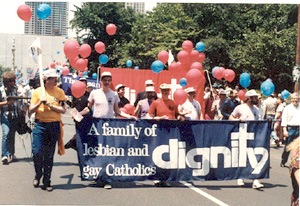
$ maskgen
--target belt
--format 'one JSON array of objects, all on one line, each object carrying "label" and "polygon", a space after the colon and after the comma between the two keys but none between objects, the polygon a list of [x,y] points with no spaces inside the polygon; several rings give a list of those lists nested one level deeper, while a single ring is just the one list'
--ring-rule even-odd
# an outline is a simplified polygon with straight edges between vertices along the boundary
[{"label": "belt", "polygon": [[288,129],[299,129],[300,127],[300,126],[287,126]]}]

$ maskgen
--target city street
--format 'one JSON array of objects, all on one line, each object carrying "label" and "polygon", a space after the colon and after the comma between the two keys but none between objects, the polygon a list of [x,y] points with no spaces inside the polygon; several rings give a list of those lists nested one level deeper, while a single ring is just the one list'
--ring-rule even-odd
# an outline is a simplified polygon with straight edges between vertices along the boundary
[{"label": "city street", "polygon": [[[290,205],[290,198],[292,191],[288,168],[282,168],[279,166],[280,162],[280,158],[283,147],[279,148],[271,147],[270,162],[271,160],[270,179],[260,180],[266,187],[260,190],[252,189],[252,180],[245,180],[245,186],[241,187],[237,185],[235,180],[229,181],[212,181],[202,182],[198,181],[191,184],[183,182],[172,182],[172,187],[164,188],[155,187],[152,181],[142,182],[117,182],[112,184],[113,189],[107,190],[96,186],[89,182],[81,181],[80,176],[76,151],[70,149],[66,150],[66,154],[60,157],[56,152],[52,176],[52,183],[54,190],[48,193],[40,188],[33,188],[32,183],[34,175],[33,161],[30,157],[29,145],[30,139],[24,139],[25,146],[22,145],[23,140],[16,135],[16,154],[18,161],[5,165],[0,164],[0,204],[3,205],[124,205],[190,205],[224,205],[245,206]],[[64,128],[65,133],[64,138],[65,143],[72,137],[75,132],[75,127],[69,113],[63,116]]]}]

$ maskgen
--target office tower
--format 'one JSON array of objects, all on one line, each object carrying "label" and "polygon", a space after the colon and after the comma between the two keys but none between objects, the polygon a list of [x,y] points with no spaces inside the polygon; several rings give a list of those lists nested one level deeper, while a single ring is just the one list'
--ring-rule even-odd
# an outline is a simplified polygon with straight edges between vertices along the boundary
[{"label": "office tower", "polygon": [[51,15],[47,18],[43,20],[39,19],[37,15],[37,9],[40,4],[45,3],[43,2],[25,2],[25,4],[29,6],[31,8],[32,12],[32,17],[30,21],[29,22],[25,22],[25,35],[35,35],[56,36],[64,36],[68,35],[68,25],[69,7],[69,3],[67,2],[46,2],[51,8]]},{"label": "office tower", "polygon": [[125,2],[125,8],[130,7],[131,7],[137,12],[143,13],[147,12],[145,10],[145,2]]}]

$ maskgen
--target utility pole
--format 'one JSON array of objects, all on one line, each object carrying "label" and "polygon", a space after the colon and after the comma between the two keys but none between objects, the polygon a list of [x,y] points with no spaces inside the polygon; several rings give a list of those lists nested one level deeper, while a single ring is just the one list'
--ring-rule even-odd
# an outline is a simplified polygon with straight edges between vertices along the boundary
[{"label": "utility pole", "polygon": [[15,46],[15,37],[13,37],[12,42],[12,65],[11,70],[14,71],[15,67],[15,49],[16,51]]},{"label": "utility pole", "polygon": [[298,18],[297,35],[297,39],[296,56],[296,66],[294,67],[293,74],[294,72],[298,75],[298,79],[297,77],[293,79],[296,79],[294,87],[294,92],[299,92],[299,81],[300,65],[300,5],[298,5]]}]

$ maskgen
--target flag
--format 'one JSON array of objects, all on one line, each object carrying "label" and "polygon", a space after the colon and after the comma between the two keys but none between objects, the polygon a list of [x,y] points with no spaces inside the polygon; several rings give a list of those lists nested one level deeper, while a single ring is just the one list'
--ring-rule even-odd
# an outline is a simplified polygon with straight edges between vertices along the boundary
[{"label": "flag", "polygon": [[174,56],[172,54],[170,50],[169,49],[169,54],[168,65],[170,65],[174,60]]},{"label": "flag", "polygon": [[38,37],[37,37],[32,44],[29,49],[29,54],[32,58],[35,63],[37,64],[38,62],[38,54],[41,50],[40,38]]}]

